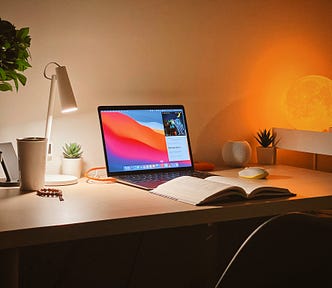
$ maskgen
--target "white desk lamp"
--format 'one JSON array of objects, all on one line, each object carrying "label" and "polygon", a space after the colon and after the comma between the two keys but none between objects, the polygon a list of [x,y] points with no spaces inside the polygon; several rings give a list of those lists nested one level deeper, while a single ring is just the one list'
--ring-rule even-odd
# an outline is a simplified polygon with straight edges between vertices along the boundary
[{"label": "white desk lamp", "polygon": [[[47,138],[47,159],[49,159],[51,155],[51,148],[50,141],[53,118],[55,97],[55,90],[56,86],[55,83],[57,81],[60,100],[61,107],[61,111],[64,113],[76,111],[78,109],[74,95],[65,66],[62,66],[55,62],[50,62],[45,66],[44,73],[44,78],[51,80],[49,100],[46,125],[45,132],[45,138]],[[73,184],[77,182],[77,177],[73,176],[65,175],[45,175],[45,185],[51,186],[56,185],[66,185]],[[52,74],[49,78],[46,73],[47,68],[52,64],[56,66],[55,70],[56,74]]]}]

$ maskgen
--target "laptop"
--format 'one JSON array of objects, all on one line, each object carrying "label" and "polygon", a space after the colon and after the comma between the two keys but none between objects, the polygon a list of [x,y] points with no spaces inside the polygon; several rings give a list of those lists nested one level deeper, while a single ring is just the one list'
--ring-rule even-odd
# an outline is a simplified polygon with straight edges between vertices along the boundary
[{"label": "laptop", "polygon": [[203,178],[209,175],[209,173],[195,171],[194,168],[185,111],[183,105],[140,105],[138,106],[99,106],[98,111],[105,158],[107,174],[110,177],[114,177],[118,182],[149,190],[156,188],[159,185],[176,177],[184,175],[190,175]]}]

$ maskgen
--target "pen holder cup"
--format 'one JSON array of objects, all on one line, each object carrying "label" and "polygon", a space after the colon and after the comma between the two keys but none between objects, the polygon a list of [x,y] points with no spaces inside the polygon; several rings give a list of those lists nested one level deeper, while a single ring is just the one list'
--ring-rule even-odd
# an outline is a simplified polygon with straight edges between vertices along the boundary
[{"label": "pen holder cup", "polygon": [[39,137],[30,137],[24,138],[17,139],[17,146],[18,158],[20,189],[23,191],[36,191],[44,187],[45,180],[46,158],[46,153],[47,139]]}]

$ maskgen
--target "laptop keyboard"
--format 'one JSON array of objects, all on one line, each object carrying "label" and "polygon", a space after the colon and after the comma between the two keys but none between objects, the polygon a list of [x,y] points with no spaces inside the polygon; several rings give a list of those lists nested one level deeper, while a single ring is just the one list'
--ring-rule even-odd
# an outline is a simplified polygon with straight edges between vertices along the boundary
[{"label": "laptop keyboard", "polygon": [[202,178],[204,178],[212,174],[210,174],[206,172],[192,171],[174,171],[170,172],[150,173],[137,174],[131,175],[121,175],[117,176],[117,178],[127,182],[135,184],[143,187],[152,189],[157,187],[159,185],[177,177],[184,176],[192,176]]}]

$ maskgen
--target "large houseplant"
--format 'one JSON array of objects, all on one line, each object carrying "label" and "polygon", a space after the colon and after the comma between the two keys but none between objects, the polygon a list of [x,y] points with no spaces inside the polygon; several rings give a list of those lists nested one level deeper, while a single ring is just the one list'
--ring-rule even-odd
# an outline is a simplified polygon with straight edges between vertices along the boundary
[{"label": "large houseplant", "polygon": [[273,164],[275,163],[276,155],[276,150],[275,146],[276,138],[276,134],[270,128],[269,130],[265,129],[263,130],[259,130],[256,135],[255,138],[260,145],[260,146],[256,147],[257,156],[257,160],[259,164]]},{"label": "large houseplant", "polygon": [[27,78],[21,73],[31,66],[29,62],[30,54],[29,50],[31,39],[29,35],[29,27],[18,29],[11,23],[8,21],[0,19],[0,91],[12,91],[14,85],[17,92],[18,90],[20,82],[23,86],[26,84]]}]

